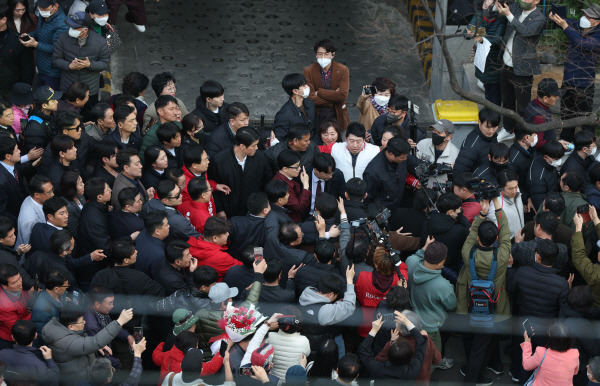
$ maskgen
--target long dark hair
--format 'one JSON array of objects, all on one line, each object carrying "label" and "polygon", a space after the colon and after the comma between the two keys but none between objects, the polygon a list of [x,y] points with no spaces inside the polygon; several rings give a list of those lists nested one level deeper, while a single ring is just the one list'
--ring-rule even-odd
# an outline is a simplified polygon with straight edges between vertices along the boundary
[{"label": "long dark hair", "polygon": [[8,0],[7,3],[8,8],[7,17],[7,23],[12,29],[17,30],[13,20],[14,16],[14,11],[17,5],[21,4],[25,7],[25,11],[21,17],[21,31],[31,30],[35,29],[29,11],[29,6],[27,0]]},{"label": "long dark hair", "polygon": [[61,178],[60,183],[60,190],[62,194],[67,200],[72,201],[78,196],[77,191],[77,182],[80,176],[79,171],[66,171]]},{"label": "long dark hair", "polygon": [[332,338],[326,340],[318,347],[313,365],[309,375],[316,378],[317,377],[330,378],[331,376],[332,370],[336,370],[339,356],[338,346]]}]

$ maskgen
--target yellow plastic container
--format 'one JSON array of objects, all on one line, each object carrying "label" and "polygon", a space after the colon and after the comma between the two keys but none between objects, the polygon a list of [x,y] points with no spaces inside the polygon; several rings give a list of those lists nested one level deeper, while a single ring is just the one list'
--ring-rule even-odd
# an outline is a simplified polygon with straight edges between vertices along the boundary
[{"label": "yellow plastic container", "polygon": [[464,100],[436,100],[432,105],[433,114],[435,120],[445,119],[449,120],[455,124],[477,124],[479,111],[476,103]]}]

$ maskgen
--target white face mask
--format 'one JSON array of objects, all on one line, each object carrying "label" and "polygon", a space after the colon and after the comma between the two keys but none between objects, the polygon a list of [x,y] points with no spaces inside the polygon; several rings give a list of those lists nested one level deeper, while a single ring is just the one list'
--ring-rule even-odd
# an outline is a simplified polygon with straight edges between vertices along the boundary
[{"label": "white face mask", "polygon": [[302,90],[303,92],[302,96],[303,98],[307,98],[309,96],[310,92],[310,88],[308,85],[306,88]]},{"label": "white face mask", "polygon": [[538,136],[536,135],[535,134],[533,142],[529,145],[532,147],[533,147],[537,144],[538,140]]},{"label": "white face mask", "polygon": [[81,32],[76,29],[72,28],[69,28],[68,35],[74,38],[78,38],[80,36]]},{"label": "white face mask", "polygon": [[108,20],[108,16],[104,16],[106,17],[96,18],[94,19],[97,24],[101,26],[105,26],[107,24]]},{"label": "white face mask", "polygon": [[596,150],[596,146],[594,146],[589,150],[590,151],[585,153],[589,156],[593,156],[595,154]]},{"label": "white face mask", "polygon": [[328,66],[331,63],[332,59],[328,58],[318,58],[317,61],[322,68],[324,68]]},{"label": "white face mask", "polygon": [[581,16],[579,23],[580,27],[584,29],[590,28],[591,26],[591,24],[588,18],[584,15],[585,16]]},{"label": "white face mask", "polygon": [[52,12],[50,11],[44,11],[42,10],[38,7],[39,12],[41,17],[47,18],[51,16],[52,14]]},{"label": "white face mask", "polygon": [[552,161],[551,165],[555,167],[561,166],[560,165],[560,160],[561,159]]},{"label": "white face mask", "polygon": [[390,98],[385,96],[377,95],[374,96],[374,101],[380,106],[386,106],[389,101]]}]

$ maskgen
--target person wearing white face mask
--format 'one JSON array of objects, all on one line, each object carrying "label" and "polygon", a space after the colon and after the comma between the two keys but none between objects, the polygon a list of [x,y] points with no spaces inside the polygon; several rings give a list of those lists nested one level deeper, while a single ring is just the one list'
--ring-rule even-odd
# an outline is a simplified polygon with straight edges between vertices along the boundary
[{"label": "person wearing white face mask", "polygon": [[316,110],[314,103],[308,97],[311,91],[311,89],[303,75],[299,73],[286,74],[282,80],[282,87],[289,96],[289,100],[280,108],[275,117],[273,130],[277,139],[280,141],[286,140],[287,134],[291,126],[298,123],[306,125],[310,128],[311,134],[311,139],[316,139],[317,135],[318,126]]},{"label": "person wearing white face mask", "polygon": [[528,194],[527,205],[525,212],[537,210],[545,199],[547,192],[555,192],[559,190],[559,175],[557,167],[560,163],[560,159],[564,156],[565,150],[561,143],[555,140],[552,140],[545,143],[541,150],[541,154],[535,157],[526,175],[526,182],[525,189]]},{"label": "person wearing white face mask", "polygon": [[591,183],[588,174],[588,170],[595,161],[594,157],[596,150],[593,133],[583,130],[576,133],[573,140],[574,150],[564,163],[561,169],[561,174],[564,174],[568,172],[575,172],[583,176],[585,181],[585,185],[586,189]]},{"label": "person wearing white face mask", "polygon": [[332,42],[327,38],[316,43],[314,47],[316,62],[305,68],[303,74],[310,89],[309,97],[317,108],[317,115],[319,122],[326,120],[336,120],[339,124],[342,132],[344,132],[349,122],[349,117],[346,102],[349,90],[349,71],[346,66],[338,62],[333,61],[336,49]]},{"label": "person wearing white face mask", "polygon": [[368,85],[363,86],[363,91],[359,97],[356,106],[360,113],[358,122],[363,124],[368,132],[370,131],[374,120],[380,116],[385,114],[390,98],[395,95],[395,90],[396,84],[390,79],[383,77],[377,77],[370,86]]},{"label": "person wearing white face mask", "polygon": [[56,90],[60,89],[60,80],[61,74],[60,70],[54,67],[52,61],[52,57],[57,39],[61,32],[69,30],[65,24],[66,16],[59,6],[56,0],[38,0],[37,5],[40,15],[44,20],[39,20],[38,28],[33,32],[29,34],[21,34],[20,43],[27,47],[36,48],[36,61],[38,73],[38,83],[37,87],[48,86]]},{"label": "person wearing white face mask", "polygon": [[89,86],[89,100],[83,107],[81,112],[84,117],[88,116],[90,111],[98,102],[100,72],[108,68],[110,57],[106,40],[101,36],[90,30],[91,20],[90,16],[83,12],[77,12],[75,17],[68,18],[65,22],[70,28],[68,32],[60,35],[54,48],[53,61],[53,66],[61,71],[61,80],[60,89],[66,91],[75,81],[81,81]]},{"label": "person wearing white face mask", "polygon": [[[591,4],[586,8],[581,10],[583,14],[579,20],[565,19],[553,13],[549,13],[549,19],[555,22],[563,31],[569,42],[565,57],[563,81],[562,85],[563,95],[561,106],[561,113],[562,119],[568,119],[587,114],[592,111],[593,106],[596,66],[600,52],[600,5],[596,2]],[[575,128],[562,129],[561,138],[572,142]],[[594,132],[594,126],[583,126],[583,129]]]}]

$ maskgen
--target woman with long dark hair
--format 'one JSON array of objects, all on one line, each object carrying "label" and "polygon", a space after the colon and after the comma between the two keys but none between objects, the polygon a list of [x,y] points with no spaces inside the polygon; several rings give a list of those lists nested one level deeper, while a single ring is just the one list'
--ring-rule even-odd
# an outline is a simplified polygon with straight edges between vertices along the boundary
[{"label": "woman with long dark hair", "polygon": [[36,30],[38,19],[34,14],[29,13],[28,6],[28,1],[24,0],[8,0],[7,5],[9,9],[7,15],[7,26],[19,34],[32,32]]},{"label": "woman with long dark hair", "polygon": [[143,173],[141,179],[144,186],[148,188],[152,187],[156,189],[161,181],[164,179],[164,172],[168,167],[168,159],[165,151],[156,145],[154,145],[147,148],[144,153],[144,164]]},{"label": "woman with long dark hair", "polygon": [[60,191],[67,202],[67,207],[69,218],[67,228],[75,238],[77,236],[78,224],[82,208],[85,203],[84,192],[85,185],[78,171],[66,171],[62,176],[60,182]]}]

